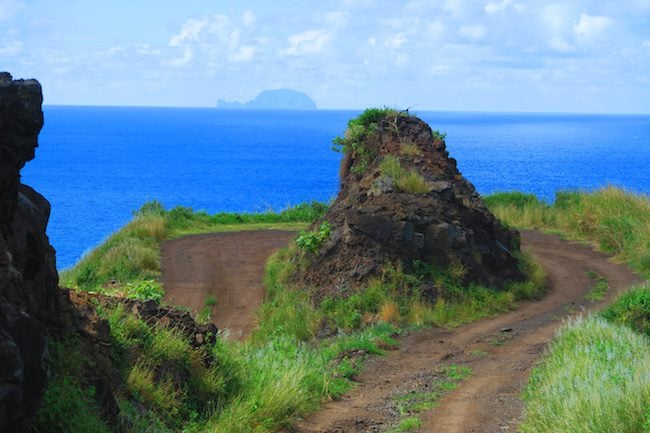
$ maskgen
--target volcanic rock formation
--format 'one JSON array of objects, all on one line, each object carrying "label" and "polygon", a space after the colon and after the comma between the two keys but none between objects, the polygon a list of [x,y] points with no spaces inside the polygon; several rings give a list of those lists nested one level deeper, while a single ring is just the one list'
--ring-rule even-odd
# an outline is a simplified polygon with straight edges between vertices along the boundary
[{"label": "volcanic rock formation", "polygon": [[29,187],[20,183],[20,169],[34,157],[38,134],[43,124],[41,87],[36,80],[13,80],[9,73],[0,73],[0,431],[14,431],[37,410],[47,383],[47,333],[44,323],[46,318],[58,317],[58,278],[55,266],[55,256],[45,232],[50,210],[49,203],[39,194]]},{"label": "volcanic rock formation", "polygon": [[[324,218],[332,226],[329,239],[309,258],[307,267],[296,277],[307,286],[317,287],[320,295],[331,295],[362,286],[370,277],[379,276],[386,264],[400,265],[409,272],[418,261],[444,269],[454,265],[462,270],[465,283],[474,282],[499,288],[509,281],[523,278],[518,267],[519,233],[504,228],[485,206],[472,184],[461,175],[454,159],[449,157],[443,136],[416,117],[395,113],[390,113],[361,123],[352,121],[344,139],[340,139],[345,155],[341,169],[341,188],[336,200]],[[311,229],[319,229],[319,221]]]}]

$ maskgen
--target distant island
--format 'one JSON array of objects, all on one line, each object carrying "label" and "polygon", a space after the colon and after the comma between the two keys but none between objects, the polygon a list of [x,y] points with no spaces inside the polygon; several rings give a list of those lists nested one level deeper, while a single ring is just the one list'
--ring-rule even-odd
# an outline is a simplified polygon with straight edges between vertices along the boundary
[{"label": "distant island", "polygon": [[312,110],[317,109],[316,103],[306,93],[290,89],[276,89],[274,90],[267,90],[260,92],[256,98],[250,101],[243,103],[235,101],[232,102],[219,99],[217,104],[217,108],[222,109],[262,109],[285,110]]}]

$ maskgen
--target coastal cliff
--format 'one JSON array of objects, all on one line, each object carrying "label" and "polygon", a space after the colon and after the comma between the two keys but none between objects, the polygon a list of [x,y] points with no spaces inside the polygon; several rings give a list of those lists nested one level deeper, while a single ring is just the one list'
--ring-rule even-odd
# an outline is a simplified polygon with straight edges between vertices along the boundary
[{"label": "coastal cliff", "polygon": [[0,355],[0,431],[15,431],[36,413],[47,384],[48,356],[46,322],[56,321],[61,318],[59,300],[57,271],[55,265],[55,253],[45,233],[51,205],[40,194],[20,182],[20,170],[29,160],[33,159],[39,133],[43,125],[41,85],[35,80],[15,80],[7,73],[0,73]]}]

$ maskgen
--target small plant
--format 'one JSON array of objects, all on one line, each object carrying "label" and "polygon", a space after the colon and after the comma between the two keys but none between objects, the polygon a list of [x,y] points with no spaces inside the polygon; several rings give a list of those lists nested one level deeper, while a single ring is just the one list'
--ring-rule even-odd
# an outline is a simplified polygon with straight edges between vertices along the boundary
[{"label": "small plant", "polygon": [[404,192],[415,194],[424,194],[429,193],[432,189],[432,185],[415,170],[408,170],[404,168],[398,158],[392,155],[388,155],[381,161],[380,168],[381,173],[392,179],[398,189]]},{"label": "small plant", "polygon": [[158,282],[149,278],[148,280],[143,280],[133,283],[127,283],[125,290],[125,296],[129,298],[140,300],[152,300],[156,302],[160,302],[164,295],[164,291]]},{"label": "small plant", "polygon": [[437,139],[443,140],[444,141],[447,135],[445,132],[442,132],[438,130],[434,130],[433,133],[434,140]]},{"label": "small plant", "polygon": [[325,241],[329,239],[331,230],[331,225],[325,220],[316,231],[302,231],[296,239],[295,243],[300,248],[312,253],[316,252],[322,245]]},{"label": "small plant", "polygon": [[217,297],[211,294],[212,295],[208,295],[205,300],[204,303],[205,306],[210,307],[216,306],[217,302]]},{"label": "small plant", "polygon": [[371,162],[378,156],[376,150],[370,149],[364,145],[367,137],[376,132],[380,121],[388,117],[396,117],[408,114],[389,108],[385,107],[383,108],[371,108],[366,110],[356,118],[352,119],[348,122],[348,126],[343,137],[336,137],[333,141],[334,145],[332,150],[348,155],[354,155],[354,162],[349,171],[359,174],[364,173]]},{"label": "small plant", "polygon": [[414,143],[405,143],[400,145],[400,154],[407,156],[419,156],[423,155],[419,147]]},{"label": "small plant", "polygon": [[590,291],[585,297],[588,301],[594,302],[603,300],[609,288],[608,280],[597,273],[593,271],[588,271],[587,274],[590,278],[594,280],[594,284]]}]

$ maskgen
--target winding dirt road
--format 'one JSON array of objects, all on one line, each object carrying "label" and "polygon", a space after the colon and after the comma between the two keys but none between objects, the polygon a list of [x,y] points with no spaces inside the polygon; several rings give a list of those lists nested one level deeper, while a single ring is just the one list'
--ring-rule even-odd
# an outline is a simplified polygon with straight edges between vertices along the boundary
[{"label": "winding dirt road", "polygon": [[[382,432],[394,427],[401,417],[395,403],[396,397],[424,391],[445,365],[460,365],[471,367],[472,373],[458,388],[441,399],[438,407],[418,415],[424,421],[419,431],[430,433],[499,433],[516,432],[522,409],[520,394],[532,367],[539,358],[565,316],[597,308],[631,285],[642,280],[626,267],[612,262],[604,255],[583,244],[566,242],[555,236],[533,231],[522,232],[522,247],[533,254],[546,268],[551,280],[551,290],[541,301],[523,303],[516,311],[453,329],[428,329],[412,333],[400,339],[400,348],[384,356],[370,359],[357,379],[358,385],[340,400],[327,403],[320,411],[297,423],[289,432]],[[255,325],[254,310],[262,303],[264,291],[261,283],[265,259],[272,252],[286,243],[294,234],[290,232],[249,232],[196,236],[170,241],[163,249],[164,265],[163,272],[168,301],[200,310],[206,294],[214,294],[218,300],[213,317],[218,326],[232,328],[234,335],[246,336]],[[598,303],[587,301],[585,297],[595,283],[587,272],[593,272],[607,279],[610,287],[604,300]]]}]

